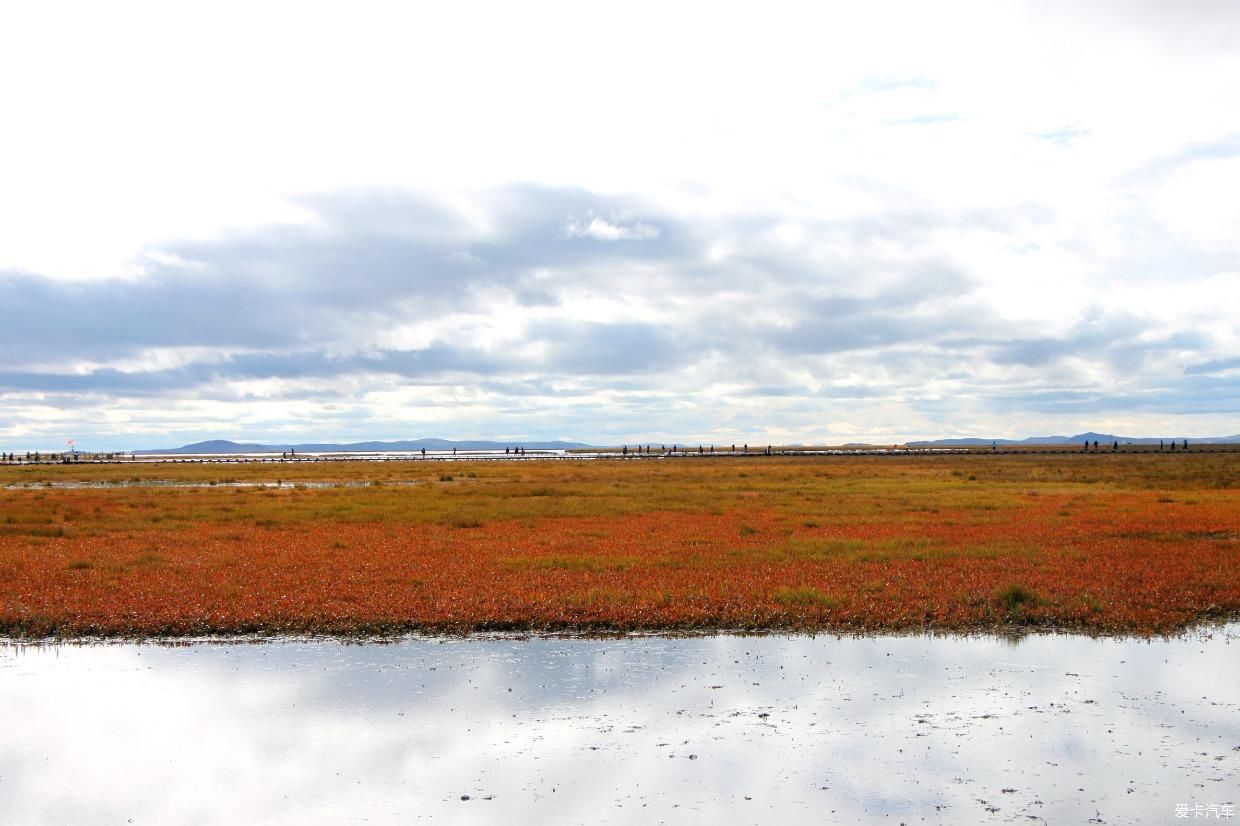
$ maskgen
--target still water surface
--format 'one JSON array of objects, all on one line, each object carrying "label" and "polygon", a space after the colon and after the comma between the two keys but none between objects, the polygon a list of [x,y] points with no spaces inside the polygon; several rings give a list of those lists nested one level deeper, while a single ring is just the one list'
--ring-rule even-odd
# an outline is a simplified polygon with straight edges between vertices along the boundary
[{"label": "still water surface", "polygon": [[253,644],[14,646],[0,648],[0,822],[25,824],[500,823],[1178,823],[1177,806],[1190,806],[1190,819],[1240,823],[1240,624],[1170,640],[1094,639],[1076,636],[835,638],[802,636],[588,639],[410,639],[385,645],[293,640]]}]

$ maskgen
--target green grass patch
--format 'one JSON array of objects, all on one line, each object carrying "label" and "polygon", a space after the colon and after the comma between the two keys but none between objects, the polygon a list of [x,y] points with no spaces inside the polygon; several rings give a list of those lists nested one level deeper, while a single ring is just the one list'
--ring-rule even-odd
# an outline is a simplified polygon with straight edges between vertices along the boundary
[{"label": "green grass patch", "polygon": [[584,555],[576,556],[554,555],[552,556],[521,556],[509,557],[502,561],[503,566],[514,569],[533,571],[569,571],[594,573],[612,571],[621,571],[641,564],[641,560],[632,556],[596,556]]},{"label": "green grass patch", "polygon": [[1020,584],[1009,584],[998,591],[995,596],[998,603],[1010,612],[1015,612],[1041,604],[1043,600],[1036,592]]},{"label": "green grass patch", "polygon": [[808,586],[799,587],[783,587],[776,589],[772,595],[773,600],[781,604],[800,607],[814,607],[830,609],[839,606],[840,602],[836,597]]}]

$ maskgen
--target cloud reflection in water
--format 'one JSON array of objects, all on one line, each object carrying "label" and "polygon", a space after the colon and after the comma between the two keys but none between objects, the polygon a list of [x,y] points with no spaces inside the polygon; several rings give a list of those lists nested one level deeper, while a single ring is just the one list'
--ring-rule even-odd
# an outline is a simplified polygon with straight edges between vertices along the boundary
[{"label": "cloud reflection in water", "polygon": [[1173,640],[1102,640],[1065,636],[1033,636],[1017,644],[991,637],[704,637],[700,638],[408,640],[388,645],[303,641],[250,644],[43,646],[9,647],[0,656],[0,700],[8,712],[0,749],[0,821],[18,823],[402,823],[424,819],[493,823],[820,822],[862,819],[1023,822],[1079,820],[1099,812],[1109,822],[1173,820],[1176,803],[1236,804],[1240,755],[1240,661],[1233,649],[1240,627]]}]

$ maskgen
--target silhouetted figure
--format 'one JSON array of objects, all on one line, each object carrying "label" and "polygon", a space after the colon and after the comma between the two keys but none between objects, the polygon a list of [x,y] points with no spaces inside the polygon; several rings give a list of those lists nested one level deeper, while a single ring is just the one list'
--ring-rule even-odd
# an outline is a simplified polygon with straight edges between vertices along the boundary
[{"label": "silhouetted figure", "polygon": [[1183,450],[1188,450],[1188,443],[1186,438],[1183,442]]},{"label": "silhouetted figure", "polygon": [[426,455],[426,450],[427,449],[423,448],[421,450],[421,455],[424,459]]},{"label": "silhouetted figure", "polygon": [[1084,443],[1084,451],[1088,453],[1089,447],[1089,442],[1087,439]]},{"label": "silhouetted figure", "polygon": [[1165,446],[1164,444],[1164,440],[1160,440],[1159,447],[1160,452],[1164,451]]}]

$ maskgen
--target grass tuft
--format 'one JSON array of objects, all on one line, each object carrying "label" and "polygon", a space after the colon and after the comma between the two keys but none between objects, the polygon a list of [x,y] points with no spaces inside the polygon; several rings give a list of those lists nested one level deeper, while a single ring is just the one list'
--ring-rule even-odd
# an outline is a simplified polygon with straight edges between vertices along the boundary
[{"label": "grass tuft", "polygon": [[775,601],[783,604],[804,607],[837,608],[840,603],[838,598],[808,586],[799,587],[783,587],[776,589],[772,597]]},{"label": "grass tuft", "polygon": [[1019,584],[1009,584],[998,591],[996,596],[999,602],[1009,611],[1016,611],[1025,607],[1039,604],[1043,601],[1035,592]]}]

